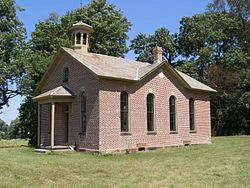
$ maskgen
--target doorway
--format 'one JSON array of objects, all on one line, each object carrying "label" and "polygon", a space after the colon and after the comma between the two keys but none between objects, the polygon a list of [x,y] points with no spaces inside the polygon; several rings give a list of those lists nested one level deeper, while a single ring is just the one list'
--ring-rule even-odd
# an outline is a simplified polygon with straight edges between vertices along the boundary
[{"label": "doorway", "polygon": [[64,105],[63,118],[64,118],[63,123],[63,132],[62,130],[63,134],[63,140],[62,138],[63,143],[68,143],[69,139],[68,141],[69,133],[69,105]]}]

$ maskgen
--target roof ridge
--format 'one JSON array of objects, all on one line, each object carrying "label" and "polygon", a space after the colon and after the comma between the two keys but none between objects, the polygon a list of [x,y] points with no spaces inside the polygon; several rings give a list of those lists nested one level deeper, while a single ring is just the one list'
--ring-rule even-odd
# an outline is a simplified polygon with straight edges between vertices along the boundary
[{"label": "roof ridge", "polygon": [[120,57],[118,57],[110,55],[103,54],[91,52],[89,52],[83,55],[83,54],[75,52],[72,48],[62,47],[62,48],[67,50],[71,50],[81,56],[88,55],[93,55],[102,56],[115,58],[120,59],[127,61],[133,61],[133,62],[138,64],[139,63],[147,65],[152,65],[151,63],[147,62],[138,61],[131,59]]},{"label": "roof ridge", "polygon": [[63,86],[59,86],[57,87],[56,87],[54,91],[49,94],[52,95],[57,92],[60,88],[61,87]]},{"label": "roof ridge", "polygon": [[136,75],[136,80],[139,80],[139,69],[141,68],[137,68]]}]

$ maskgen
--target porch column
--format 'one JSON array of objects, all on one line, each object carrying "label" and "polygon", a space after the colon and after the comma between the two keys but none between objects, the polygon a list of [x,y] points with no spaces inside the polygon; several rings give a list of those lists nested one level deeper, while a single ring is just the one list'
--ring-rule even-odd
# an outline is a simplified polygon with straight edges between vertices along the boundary
[{"label": "porch column", "polygon": [[51,148],[55,147],[54,146],[54,133],[55,119],[55,102],[52,102],[51,105]]},{"label": "porch column", "polygon": [[40,131],[41,127],[40,112],[40,103],[38,103],[38,120],[37,135],[37,148],[40,148]]}]

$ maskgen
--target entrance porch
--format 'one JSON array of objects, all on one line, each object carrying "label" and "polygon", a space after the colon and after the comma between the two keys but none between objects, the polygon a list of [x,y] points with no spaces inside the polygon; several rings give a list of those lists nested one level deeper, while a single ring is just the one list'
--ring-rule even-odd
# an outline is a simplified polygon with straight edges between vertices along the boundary
[{"label": "entrance porch", "polygon": [[59,150],[65,149],[69,149],[70,143],[69,145],[70,139],[70,127],[72,103],[74,96],[72,92],[69,89],[62,86],[58,87],[33,98],[34,100],[38,102],[38,116],[37,139],[37,147],[42,149]]}]

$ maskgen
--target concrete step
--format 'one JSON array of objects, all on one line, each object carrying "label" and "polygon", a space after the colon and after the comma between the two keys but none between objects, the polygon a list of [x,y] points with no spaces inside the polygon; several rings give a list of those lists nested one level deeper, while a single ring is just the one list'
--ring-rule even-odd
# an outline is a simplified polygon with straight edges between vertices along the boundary
[{"label": "concrete step", "polygon": [[34,150],[35,152],[40,153],[47,154],[45,153],[56,152],[71,152],[75,151],[73,146],[54,146],[52,149],[51,146],[42,146],[41,148],[35,149]]},{"label": "concrete step", "polygon": [[51,152],[51,150],[45,149],[34,149],[35,152],[43,154],[46,154]]},{"label": "concrete step", "polygon": [[51,146],[42,146],[39,148],[43,149],[52,150],[65,150],[69,149],[70,150],[74,150],[74,147],[72,146],[54,146],[52,149]]}]

